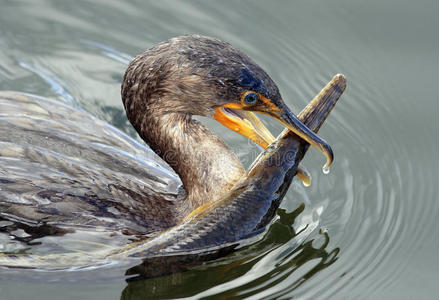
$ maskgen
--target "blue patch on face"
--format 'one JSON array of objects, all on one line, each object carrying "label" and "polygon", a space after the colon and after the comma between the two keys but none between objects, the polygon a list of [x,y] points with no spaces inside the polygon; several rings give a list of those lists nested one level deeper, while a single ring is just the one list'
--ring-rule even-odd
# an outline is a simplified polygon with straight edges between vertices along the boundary
[{"label": "blue patch on face", "polygon": [[265,95],[266,94],[266,90],[261,80],[255,77],[251,72],[246,69],[242,69],[240,76],[238,80],[238,84],[244,87],[246,87],[254,91]]}]

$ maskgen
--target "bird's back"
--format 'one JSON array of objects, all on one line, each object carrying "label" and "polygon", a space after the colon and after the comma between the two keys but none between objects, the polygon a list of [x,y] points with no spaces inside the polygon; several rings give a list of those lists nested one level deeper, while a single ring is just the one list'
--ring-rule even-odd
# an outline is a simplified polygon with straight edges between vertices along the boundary
[{"label": "bird's back", "polygon": [[79,228],[87,231],[106,232],[119,232],[123,234],[152,235],[175,225],[183,190],[179,178],[166,163],[147,147],[140,144],[110,125],[95,118],[86,112],[57,102],[30,95],[11,92],[0,92],[0,231],[12,235],[18,232],[23,236],[15,238],[29,241],[47,235],[62,235],[67,232],[72,232]]}]

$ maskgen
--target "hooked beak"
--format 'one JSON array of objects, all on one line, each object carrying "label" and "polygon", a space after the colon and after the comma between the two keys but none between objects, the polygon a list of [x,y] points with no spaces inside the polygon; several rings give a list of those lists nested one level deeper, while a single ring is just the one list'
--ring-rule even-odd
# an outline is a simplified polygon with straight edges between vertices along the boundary
[{"label": "hooked beak", "polygon": [[[244,110],[242,106],[238,104],[228,104],[217,108],[214,115],[214,119],[230,129],[248,138],[260,146],[265,149],[272,143],[274,142],[275,138],[254,113]],[[307,170],[303,166],[299,165],[298,170],[296,174],[305,186],[309,186],[311,183],[311,176]],[[288,122],[288,119],[282,122],[280,117],[274,117],[291,130],[292,126],[286,124],[297,124],[293,122]],[[296,121],[307,129],[307,127],[298,120],[295,116],[291,114]]]},{"label": "hooked beak", "polygon": [[318,136],[305,125],[304,125],[286,106],[280,109],[276,107],[261,112],[269,115],[277,120],[297,135],[303,139],[307,142],[315,147],[324,154],[327,160],[323,168],[324,173],[328,173],[333,160],[333,153],[331,148],[327,142]]},{"label": "hooked beak", "polygon": [[[273,136],[257,117],[251,112],[249,108],[243,107],[241,104],[231,103],[216,108],[214,119],[230,129],[248,138],[265,149],[276,139]],[[299,120],[285,105],[281,108],[275,105],[267,98],[260,96],[264,106],[257,105],[251,110],[257,112],[266,114],[274,118],[307,142],[315,147],[324,154],[327,160],[323,168],[324,173],[328,173],[333,160],[333,153],[331,148],[328,143],[319,137]]]}]

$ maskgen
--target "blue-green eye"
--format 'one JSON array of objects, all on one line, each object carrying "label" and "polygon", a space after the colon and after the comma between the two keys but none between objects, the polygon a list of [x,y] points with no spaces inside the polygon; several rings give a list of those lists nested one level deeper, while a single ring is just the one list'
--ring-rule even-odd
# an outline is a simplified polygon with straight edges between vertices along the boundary
[{"label": "blue-green eye", "polygon": [[255,103],[258,99],[258,95],[255,93],[249,93],[245,95],[244,100],[245,103],[250,105]]}]

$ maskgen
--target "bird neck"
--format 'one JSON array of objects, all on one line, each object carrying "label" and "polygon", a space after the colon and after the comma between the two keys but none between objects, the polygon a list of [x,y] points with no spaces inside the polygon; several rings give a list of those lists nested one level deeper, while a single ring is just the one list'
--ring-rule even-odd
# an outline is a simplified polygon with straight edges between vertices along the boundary
[{"label": "bird neck", "polygon": [[[181,113],[157,111],[148,107],[140,119],[130,118],[129,110],[127,111],[129,119],[140,135],[156,153],[170,165],[180,177],[186,191],[185,205],[182,206],[186,214],[200,206],[217,199],[224,194],[244,175],[245,171],[239,159],[224,142],[207,128],[189,115]],[[137,112],[136,117],[140,117]]]}]

